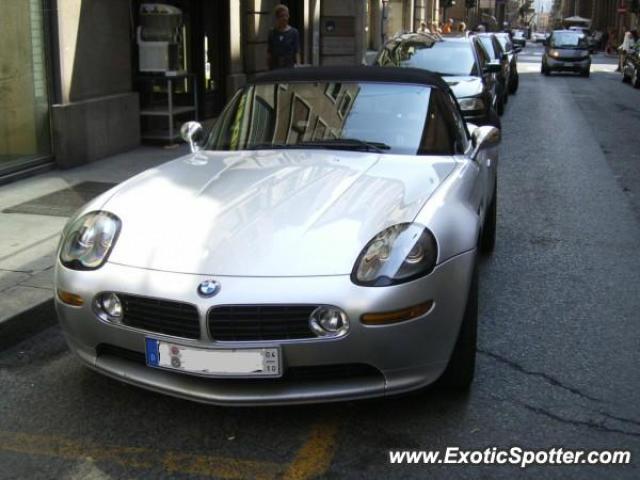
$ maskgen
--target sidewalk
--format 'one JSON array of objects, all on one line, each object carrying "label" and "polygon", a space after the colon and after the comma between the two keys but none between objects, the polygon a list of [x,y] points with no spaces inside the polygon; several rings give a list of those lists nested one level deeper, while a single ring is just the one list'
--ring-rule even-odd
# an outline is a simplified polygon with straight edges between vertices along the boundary
[{"label": "sidewalk", "polygon": [[175,148],[143,147],[69,170],[55,170],[5,185],[0,186],[0,345],[17,331],[37,330],[41,323],[46,326],[56,321],[52,310],[53,288],[53,268],[55,261],[55,252],[61,231],[69,216],[88,199],[142,171],[183,155],[189,151],[185,144]]}]

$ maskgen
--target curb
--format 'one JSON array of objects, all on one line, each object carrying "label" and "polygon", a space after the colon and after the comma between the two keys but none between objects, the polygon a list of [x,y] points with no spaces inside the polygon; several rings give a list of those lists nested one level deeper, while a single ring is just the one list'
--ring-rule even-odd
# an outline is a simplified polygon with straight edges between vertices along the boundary
[{"label": "curb", "polygon": [[32,306],[0,323],[0,350],[9,348],[53,325],[57,324],[57,317],[55,311],[53,297]]}]

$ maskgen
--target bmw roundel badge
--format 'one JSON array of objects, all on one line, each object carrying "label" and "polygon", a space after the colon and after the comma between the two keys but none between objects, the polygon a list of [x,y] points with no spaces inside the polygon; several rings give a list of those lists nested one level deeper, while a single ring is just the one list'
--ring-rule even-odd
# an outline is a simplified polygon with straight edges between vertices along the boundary
[{"label": "bmw roundel badge", "polygon": [[202,296],[206,297],[210,297],[216,294],[220,289],[220,283],[215,280],[204,280],[198,287],[198,293]]}]

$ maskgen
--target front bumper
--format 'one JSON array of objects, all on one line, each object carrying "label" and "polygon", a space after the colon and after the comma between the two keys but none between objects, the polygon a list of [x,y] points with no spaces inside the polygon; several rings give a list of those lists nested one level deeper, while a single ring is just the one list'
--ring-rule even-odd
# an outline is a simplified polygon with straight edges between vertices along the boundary
[{"label": "front bumper", "polygon": [[582,72],[586,71],[590,69],[591,62],[590,58],[580,59],[582,60],[562,59],[555,59],[547,55],[546,60],[546,64],[549,71],[561,71]]},{"label": "front bumper", "polygon": [[[144,388],[200,402],[225,405],[262,405],[346,400],[400,393],[420,388],[437,380],[447,365],[460,327],[476,254],[474,250],[459,255],[441,264],[428,276],[402,285],[387,287],[360,287],[351,283],[349,276],[274,278],[216,277],[222,285],[220,293],[211,299],[200,298],[196,290],[198,284],[209,276],[152,271],[107,263],[100,270],[87,272],[70,271],[60,265],[56,267],[56,288],[78,294],[86,300],[83,307],[73,307],[56,300],[56,311],[69,346],[85,364],[101,373]],[[281,348],[284,368],[322,366],[345,364],[365,364],[377,370],[380,374],[349,378],[333,378],[287,381],[262,378],[249,380],[204,378],[156,369],[118,355],[97,353],[99,346],[105,344],[126,351],[144,353],[146,336],[203,348],[236,348],[276,346]],[[339,339],[308,338],[299,340],[215,342],[208,337],[205,314],[212,305],[264,304],[311,303],[337,305],[345,311],[351,322],[350,333]],[[198,307],[202,334],[199,339],[184,339],[105,322],[97,318],[91,307],[93,296],[100,291],[114,291],[191,303]],[[365,313],[392,311],[421,303],[427,300],[434,300],[434,307],[423,316],[399,324],[373,327],[360,324],[359,317]]]}]

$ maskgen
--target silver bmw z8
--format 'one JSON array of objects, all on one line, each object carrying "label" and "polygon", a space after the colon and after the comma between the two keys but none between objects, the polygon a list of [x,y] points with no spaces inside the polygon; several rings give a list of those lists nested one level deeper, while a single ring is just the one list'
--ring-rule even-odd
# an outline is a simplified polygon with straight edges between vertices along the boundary
[{"label": "silver bmw z8", "polygon": [[437,381],[452,387],[468,388],[473,378],[476,348],[479,254],[493,249],[496,227],[496,178],[500,132],[494,127],[465,124],[454,96],[440,77],[422,70],[366,67],[306,68],[265,73],[233,96],[209,133],[193,121],[181,129],[192,153],[137,175],[88,203],[67,223],[62,235],[55,272],[56,310],[68,344],[83,363],[103,374],[147,389],[201,402],[228,405],[280,404],[346,400],[394,394],[419,389]]}]

